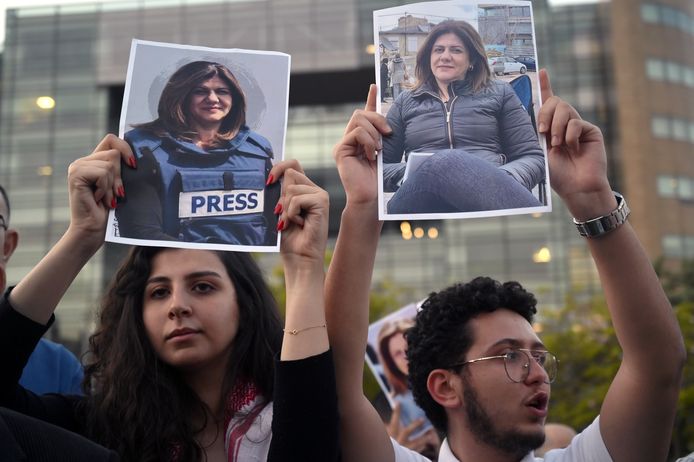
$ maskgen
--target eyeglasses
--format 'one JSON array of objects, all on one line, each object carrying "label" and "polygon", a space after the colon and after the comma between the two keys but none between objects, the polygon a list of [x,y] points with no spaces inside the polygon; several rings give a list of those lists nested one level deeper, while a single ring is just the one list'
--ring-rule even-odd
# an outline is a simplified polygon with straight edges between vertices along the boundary
[{"label": "eyeglasses", "polygon": [[513,382],[517,383],[524,382],[527,378],[529,374],[531,364],[533,361],[543,368],[546,373],[548,378],[544,383],[552,383],[556,378],[559,360],[552,353],[543,350],[513,349],[503,355],[491,356],[474,359],[459,363],[454,364],[448,367],[454,369],[470,364],[483,361],[495,359],[503,359],[506,373],[509,379]]},{"label": "eyeglasses", "polygon": [[8,228],[5,218],[1,215],[0,216],[0,228],[2,228],[5,230],[9,229]]}]

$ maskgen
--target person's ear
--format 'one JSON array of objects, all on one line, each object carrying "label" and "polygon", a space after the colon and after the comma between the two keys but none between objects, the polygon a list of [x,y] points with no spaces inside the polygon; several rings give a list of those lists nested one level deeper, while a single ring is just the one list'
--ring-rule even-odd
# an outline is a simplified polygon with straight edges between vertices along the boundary
[{"label": "person's ear", "polygon": [[445,408],[457,408],[461,406],[461,400],[462,392],[460,379],[457,374],[445,369],[435,369],[430,372],[427,381],[427,388],[432,399]]},{"label": "person's ear", "polygon": [[5,232],[5,236],[1,259],[3,264],[6,264],[9,260],[17,246],[18,242],[18,235],[17,231],[12,228],[8,228]]}]

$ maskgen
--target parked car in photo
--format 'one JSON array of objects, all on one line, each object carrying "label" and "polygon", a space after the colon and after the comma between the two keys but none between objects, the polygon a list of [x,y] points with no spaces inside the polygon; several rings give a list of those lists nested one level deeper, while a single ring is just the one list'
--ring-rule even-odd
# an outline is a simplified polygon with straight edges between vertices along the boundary
[{"label": "parked car in photo", "polygon": [[497,75],[501,75],[508,74],[516,72],[523,74],[527,72],[527,66],[519,62],[512,58],[511,57],[498,57],[488,58],[488,62],[493,73]]},{"label": "parked car in photo", "polygon": [[536,69],[536,61],[534,56],[530,56],[524,55],[526,56],[518,56],[514,58],[517,61],[526,66],[527,70],[531,70],[535,71]]}]

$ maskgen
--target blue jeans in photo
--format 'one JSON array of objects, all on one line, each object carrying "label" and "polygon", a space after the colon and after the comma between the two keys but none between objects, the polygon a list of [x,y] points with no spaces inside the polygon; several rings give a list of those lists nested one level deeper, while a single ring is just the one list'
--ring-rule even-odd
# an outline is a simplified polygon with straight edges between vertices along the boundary
[{"label": "blue jeans in photo", "polygon": [[487,161],[461,150],[444,150],[437,152],[424,162],[400,187],[388,203],[387,211],[391,214],[439,213],[469,212],[541,206],[540,201],[527,189],[512,177],[509,173]]}]

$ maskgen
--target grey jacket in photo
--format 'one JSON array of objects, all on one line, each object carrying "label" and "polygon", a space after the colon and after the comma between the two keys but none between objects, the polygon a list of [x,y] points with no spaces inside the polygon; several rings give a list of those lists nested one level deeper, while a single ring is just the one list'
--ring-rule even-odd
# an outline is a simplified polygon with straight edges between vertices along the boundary
[{"label": "grey jacket in photo", "polygon": [[474,93],[468,80],[451,82],[449,89],[450,100],[446,105],[438,95],[438,90],[426,84],[418,89],[403,92],[396,100],[387,115],[387,120],[394,133],[383,138],[384,191],[389,192],[397,190],[405,170],[405,162],[410,152],[434,152],[445,149],[460,149],[484,159],[509,173],[520,183],[530,190],[545,178],[545,167],[544,156],[531,120],[511,86],[505,82],[494,79],[486,88]]}]

